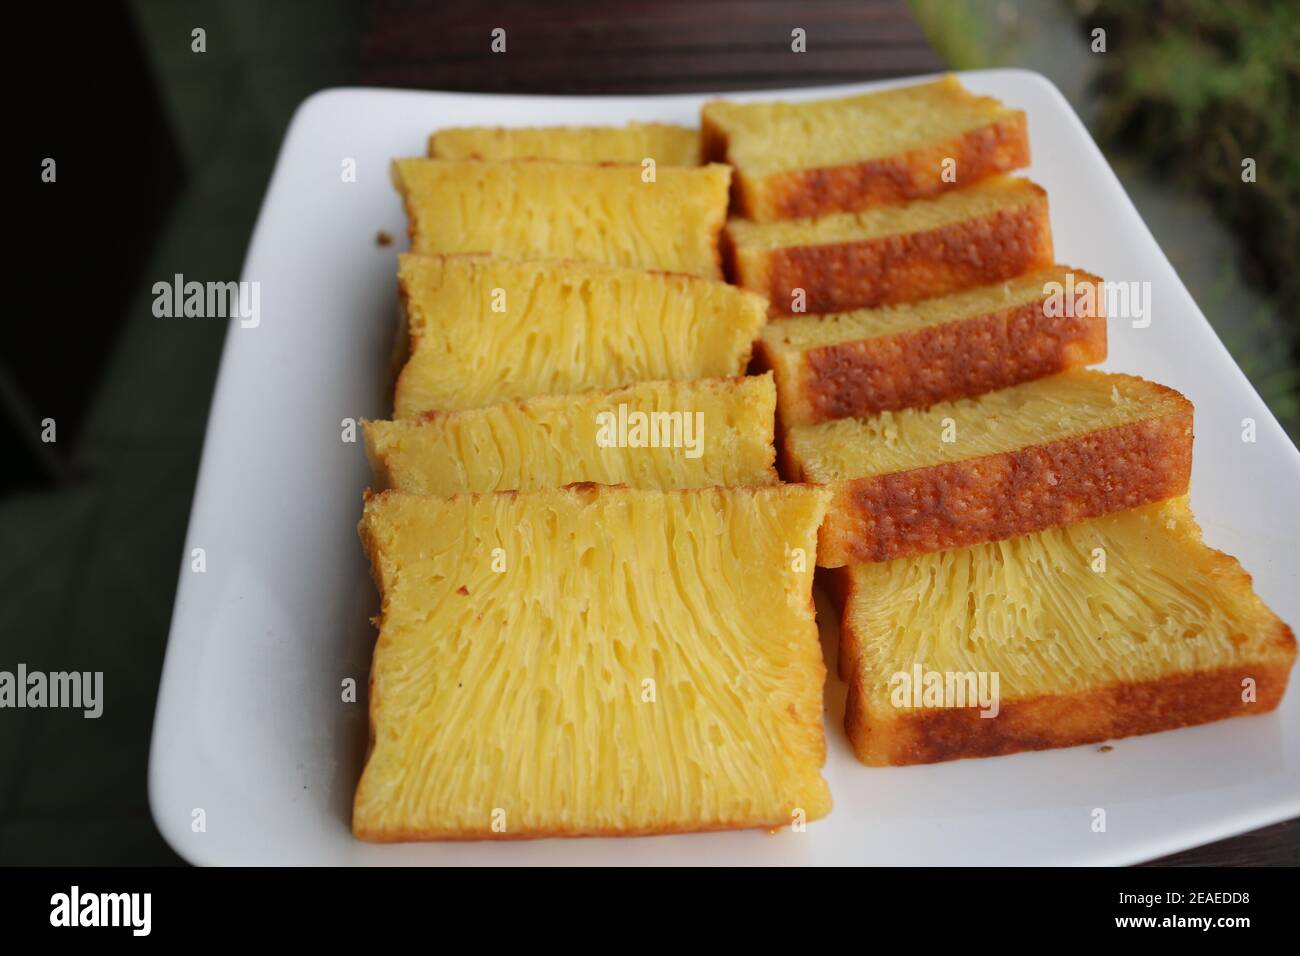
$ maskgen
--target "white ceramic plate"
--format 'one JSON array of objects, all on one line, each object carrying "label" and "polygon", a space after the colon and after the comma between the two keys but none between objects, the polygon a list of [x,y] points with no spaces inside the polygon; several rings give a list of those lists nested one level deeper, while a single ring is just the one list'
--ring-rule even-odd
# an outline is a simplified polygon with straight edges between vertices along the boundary
[{"label": "white ceramic plate", "polygon": [[[404,244],[405,218],[387,175],[391,157],[422,154],[431,129],[458,124],[622,123],[636,119],[694,124],[706,95],[578,98],[479,95],[346,89],[318,93],[300,106],[287,134],[250,247],[242,278],[261,283],[261,323],[253,329],[232,321],[216,389],[182,568],[154,727],[149,784],[152,813],[164,837],[185,859],[205,864],[1122,864],[1155,857],[1300,814],[1300,687],[1273,714],[1118,741],[1109,753],[1094,746],[911,768],[868,769],[855,762],[842,729],[843,685],[828,677],[826,769],[835,804],[832,814],[799,833],[744,832],[643,838],[375,846],[351,838],[348,813],[366,737],[365,701],[341,702],[342,680],[366,684],[377,600],[354,530],[369,473],[362,446],[340,441],[342,419],[386,415],[388,354],[395,313],[395,254]],[[1266,601],[1291,625],[1299,625],[1300,455],[1219,342],[1066,100],[1046,79],[1029,71],[999,70],[965,74],[968,86],[1028,112],[1034,166],[1027,173],[1048,189],[1058,260],[1116,280],[1151,282],[1151,326],[1111,321],[1109,369],[1137,373],[1183,391],[1196,405],[1193,506],[1211,544],[1240,557]],[[726,95],[798,99],[851,93],[892,84]],[[1257,441],[1242,442],[1242,419],[1256,420]],[[206,572],[190,571],[193,548],[204,548]],[[1093,831],[1094,807],[1106,810],[1106,832]],[[377,246],[379,229],[400,238],[393,247]],[[355,161],[355,182],[343,181],[348,160]]]}]

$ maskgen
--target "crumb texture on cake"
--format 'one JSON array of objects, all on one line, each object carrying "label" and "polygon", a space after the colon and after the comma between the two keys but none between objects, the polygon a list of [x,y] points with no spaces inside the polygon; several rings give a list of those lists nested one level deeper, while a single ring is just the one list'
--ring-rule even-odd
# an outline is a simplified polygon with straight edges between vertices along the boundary
[{"label": "crumb texture on cake", "polygon": [[725,221],[731,168],[716,163],[695,168],[667,166],[657,168],[653,182],[644,181],[641,164],[591,164],[537,160],[473,160],[401,159],[393,163],[393,180],[406,201],[413,254],[488,253],[517,258],[570,258],[640,269],[665,270],[721,279],[718,236]]},{"label": "crumb texture on cake", "polygon": [[723,283],[682,275],[646,272],[577,262],[522,262],[483,256],[407,256],[399,261],[399,286],[407,317],[410,356],[398,379],[393,414],[400,419],[428,411],[477,408],[507,400],[614,388],[638,382],[737,376],[745,371],[754,341],[767,318],[764,299]]},{"label": "crumb texture on cake", "polygon": [[[840,570],[846,580],[840,667],[851,687],[847,728],[860,757],[870,763],[913,763],[1079,744],[1269,710],[1281,699],[1297,649],[1292,632],[1254,593],[1249,576],[1235,559],[1206,546],[1184,496],[1083,522],[1011,539]],[[980,718],[977,708],[899,707],[890,680],[919,664],[928,672],[999,675],[1000,713]],[[1253,704],[1242,697],[1246,678],[1255,682],[1257,697]]]},{"label": "crumb texture on cake", "polygon": [[819,561],[829,568],[860,561],[877,561],[1024,534],[1185,493],[1190,478],[1193,409],[1178,392],[1133,376],[1077,370],[969,399],[791,428],[784,437],[786,477],[831,486],[835,496],[820,538]]},{"label": "crumb texture on cake", "polygon": [[811,599],[812,565],[791,563],[791,549],[813,549],[826,498],[819,489],[787,486],[662,492],[579,484],[565,489],[461,495],[446,499],[388,492],[369,498],[359,527],[383,601],[371,680],[372,747],[355,798],[352,828],[364,839],[505,839],[560,835],[648,833],[789,825],[799,811],[812,820],[830,811],[829,791],[819,772],[825,755],[822,715],[824,668]]},{"label": "crumb texture on cake", "polygon": [[726,226],[724,250],[731,276],[739,285],[768,295],[773,311],[789,314],[801,311],[821,313],[894,304],[939,296],[1007,279],[1054,264],[1047,194],[1029,180],[999,176],[936,197],[817,218],[764,223],[733,219]]},{"label": "crumb texture on cake", "polygon": [[[1107,339],[1101,279],[1088,273],[1059,265],[1005,281],[942,297],[905,304],[838,313],[796,316],[766,325],[758,345],[760,362],[776,374],[782,421],[786,427],[930,404],[977,395],[1106,359]],[[1066,288],[1075,292],[1068,311],[1064,307]]]},{"label": "crumb texture on cake", "polygon": [[837,210],[853,210],[920,197],[972,184],[983,178],[1029,164],[1029,149],[1025,113],[1003,107],[996,99],[973,95],[952,75],[937,81],[849,97],[799,102],[769,101],[743,103],[716,100],[703,106],[702,120],[706,158],[730,163],[737,169],[735,189],[739,213],[755,221],[814,216]]},{"label": "crumb texture on cake", "polygon": [[466,491],[529,490],[586,481],[654,489],[773,484],[777,481],[773,440],[776,390],[769,375],[683,382],[643,382],[615,390],[535,398],[464,411],[430,414],[415,419],[364,422],[365,441],[378,489],[447,496]]},{"label": "crumb texture on cake", "polygon": [[429,157],[444,159],[539,159],[585,162],[639,163],[652,158],[657,165],[695,166],[700,162],[700,138],[697,130],[672,124],[652,123],[631,123],[624,126],[475,127],[450,127],[439,130],[429,138]]}]

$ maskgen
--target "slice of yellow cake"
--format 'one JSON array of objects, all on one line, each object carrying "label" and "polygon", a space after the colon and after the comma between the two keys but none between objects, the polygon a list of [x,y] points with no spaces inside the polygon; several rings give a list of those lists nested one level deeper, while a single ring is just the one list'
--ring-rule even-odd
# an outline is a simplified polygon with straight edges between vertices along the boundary
[{"label": "slice of yellow cake", "polygon": [[860,416],[981,394],[1106,359],[1107,345],[1104,295],[1099,277],[1058,265],[992,285],[908,304],[830,314],[797,316],[767,325],[756,347],[760,364],[775,371],[783,427],[808,424],[849,416]]},{"label": "slice of yellow cake", "polygon": [[646,159],[653,159],[657,165],[693,166],[700,164],[700,140],[698,130],[664,123],[631,123],[625,126],[479,127],[456,127],[441,129],[430,137],[428,147],[430,157],[444,159],[540,159],[587,162],[641,163]]},{"label": "slice of yellow cake", "polygon": [[651,489],[775,484],[773,436],[776,393],[771,374],[761,376],[674,382],[640,383],[615,390],[533,398],[471,410],[430,413],[415,419],[364,422],[365,439],[377,490],[392,489],[411,493],[449,496],[463,491],[530,490],[586,481]]},{"label": "slice of yellow cake", "polygon": [[359,529],[383,600],[370,681],[371,749],[354,799],[353,831],[360,838],[377,841],[639,834],[796,825],[826,815],[831,799],[824,779],[823,664],[811,594],[815,532],[825,509],[824,491],[795,486],[662,492],[580,484],[564,489],[430,497],[388,492],[368,498]]},{"label": "slice of yellow cake", "polygon": [[1253,592],[1250,577],[1234,558],[1206,546],[1185,498],[1180,497],[1076,524],[998,542],[838,570],[845,596],[840,669],[850,684],[845,724],[859,759],[870,765],[925,763],[1089,743],[1273,710],[1284,694],[1297,650],[1293,633]]},{"label": "slice of yellow cake", "polygon": [[399,288],[409,332],[409,358],[398,379],[394,404],[396,417],[485,406],[506,400],[613,388],[637,382],[735,376],[744,373],[754,341],[766,319],[766,301],[727,284],[689,276],[624,269],[579,262],[526,262],[479,256],[400,257]]},{"label": "slice of yellow cake", "polygon": [[783,463],[787,479],[827,485],[835,494],[820,536],[819,561],[825,567],[895,558],[1026,534],[1186,493],[1191,475],[1193,405],[1176,391],[1133,376],[1077,370],[968,399],[793,428],[784,435]]},{"label": "slice of yellow cake", "polygon": [[756,222],[810,217],[915,199],[964,186],[992,175],[1027,166],[1030,158],[1025,113],[1004,107],[997,99],[973,95],[952,75],[937,81],[843,98],[795,102],[770,101],[742,103],[715,101],[704,105],[702,119],[706,159],[729,163],[737,169],[733,183],[734,212]]},{"label": "slice of yellow cake", "polygon": [[394,182],[406,202],[412,252],[422,254],[455,253],[491,253],[514,258],[569,258],[641,269],[671,271],[722,279],[717,240],[726,216],[730,168],[719,164],[697,167],[656,167],[652,181],[647,182],[642,164],[592,164],[535,160],[501,161],[481,160],[400,159],[392,167]]},{"label": "slice of yellow cake", "polygon": [[730,272],[737,284],[769,296],[774,313],[824,313],[921,300],[1007,279],[1054,264],[1047,194],[1029,180],[999,176],[932,198],[815,218],[763,223],[734,219],[727,224],[723,245]]}]

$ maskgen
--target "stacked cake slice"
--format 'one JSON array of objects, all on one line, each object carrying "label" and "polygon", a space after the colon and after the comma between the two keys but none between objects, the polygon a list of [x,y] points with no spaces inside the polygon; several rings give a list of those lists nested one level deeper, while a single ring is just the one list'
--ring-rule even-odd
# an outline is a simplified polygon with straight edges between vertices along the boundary
[{"label": "stacked cake slice", "polygon": [[719,101],[706,104],[701,114],[706,158],[731,164],[736,170],[733,186],[735,213],[758,222],[809,217],[926,197],[954,188],[956,176],[944,175],[949,168],[965,183],[1026,166],[1030,157],[1024,112],[1008,109],[993,98],[974,96],[951,75],[938,81],[846,98],[805,103],[761,102],[743,104]]},{"label": "stacked cake slice", "polygon": [[773,440],[776,393],[770,375],[673,382],[645,382],[611,390],[510,401],[470,410],[425,413],[415,418],[364,423],[367,449],[376,476],[376,490],[393,489],[420,494],[451,495],[466,491],[527,490],[588,481],[650,489],[770,484],[777,481]]},{"label": "stacked cake slice", "polygon": [[[799,316],[765,326],[757,348],[760,361],[775,372],[784,426],[794,426],[972,396],[1105,359],[1107,342],[1104,306],[1095,296],[1101,280],[1094,276],[1059,265],[988,286],[895,306],[825,315]],[[1049,300],[1057,288],[1071,297],[1054,311]]]},{"label": "stacked cake slice", "polygon": [[776,375],[784,477],[825,486],[832,494],[817,553],[843,606],[840,670],[850,687],[845,725],[859,757],[866,763],[914,763],[1083,743],[1269,710],[1281,699],[1296,650],[1293,635],[1256,597],[1237,562],[1205,546],[1186,502],[1191,470],[1192,406],[1175,391],[1135,377],[1079,370],[1106,357],[1104,282],[1095,276],[1055,264],[1044,190],[1004,174],[1029,162],[1024,115],[968,93],[950,79],[877,94],[811,103],[715,104],[705,108],[705,156],[732,162],[735,200],[724,243],[730,275],[742,286],[769,295],[774,320],[764,328],[757,358]]},{"label": "stacked cake slice", "polygon": [[1234,558],[1206,546],[1184,496],[1028,535],[902,559],[837,569],[844,606],[840,668],[850,687],[845,724],[859,759],[868,764],[912,764],[1090,743],[1271,710],[1281,701],[1297,649],[1290,629],[1253,593],[1250,577]]},{"label": "stacked cake slice", "polygon": [[818,561],[828,568],[859,561],[878,561],[1042,530],[1185,493],[1190,479],[1192,447],[1192,406],[1179,393],[1136,377],[1084,370],[1046,378],[970,399],[792,428],[785,434],[786,469],[790,478],[825,485],[835,493],[822,533]]},{"label": "stacked cake slice", "polygon": [[393,173],[409,214],[413,253],[399,258],[398,279],[403,314],[393,420],[364,422],[374,481],[359,528],[383,602],[370,684],[372,747],[354,802],[353,829],[364,840],[499,839],[799,825],[829,812],[822,713],[823,664],[811,600],[817,536],[830,495],[825,489],[779,484],[775,469],[775,377],[743,375],[768,311],[765,298],[720,281],[718,238],[726,213],[730,167],[698,165],[696,133],[649,124],[619,129],[442,130],[429,141],[432,159],[398,160]]},{"label": "stacked cake slice", "polygon": [[1028,180],[999,176],[932,198],[815,218],[762,223],[733,219],[725,232],[729,268],[737,284],[770,297],[774,313],[822,313],[903,303],[1008,279],[1054,263],[1046,192]]},{"label": "stacked cake slice", "polygon": [[620,387],[640,381],[734,376],[743,373],[766,315],[764,299],[728,285],[691,276],[628,269],[574,261],[519,261],[491,256],[401,256],[397,275],[405,316],[407,358],[396,385],[395,414],[404,418],[424,412],[480,407],[498,401]]},{"label": "stacked cake slice", "polygon": [[412,253],[425,254],[488,252],[515,258],[576,258],[610,265],[685,273],[712,278],[722,278],[717,239],[725,220],[730,174],[729,167],[717,164],[699,167],[656,166],[653,177],[639,164],[583,163],[543,160],[475,160],[401,159],[393,164],[393,180],[406,202]]},{"label": "stacked cake slice", "polygon": [[813,549],[824,506],[823,492],[800,486],[662,492],[590,485],[507,494],[422,497],[388,492],[368,500],[360,531],[384,600],[371,680],[372,749],[356,794],[352,828],[370,840],[512,838],[563,835],[622,835],[746,827],[776,827],[824,816],[831,804],[823,778],[822,689],[825,671],[810,597],[813,566],[791,572],[787,548]]}]

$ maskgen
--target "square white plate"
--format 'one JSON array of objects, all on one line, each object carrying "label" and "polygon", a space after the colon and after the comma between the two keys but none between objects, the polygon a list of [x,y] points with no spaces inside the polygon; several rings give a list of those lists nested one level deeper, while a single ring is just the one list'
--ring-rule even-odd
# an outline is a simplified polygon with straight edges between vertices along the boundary
[{"label": "square white plate", "polygon": [[[242,278],[261,283],[261,323],[253,329],[232,321],[218,380],[191,518],[154,726],[149,787],[155,823],[178,854],[204,864],[1121,864],[1152,858],[1300,814],[1300,687],[1273,714],[1123,740],[1105,754],[1095,746],[909,768],[869,769],[856,763],[842,729],[843,684],[827,678],[827,774],[836,808],[802,833],[743,832],[643,838],[375,846],[352,839],[348,813],[367,735],[364,701],[377,600],[354,529],[369,474],[362,446],[341,441],[342,419],[386,416],[388,351],[394,326],[396,245],[377,246],[376,231],[405,236],[405,217],[387,174],[391,157],[422,154],[431,129],[458,124],[619,123],[653,119],[694,125],[706,95],[566,98],[341,89],[318,93],[302,104],[290,126],[251,243]],[[1026,173],[1048,189],[1058,260],[1115,280],[1150,281],[1153,310],[1149,328],[1113,319],[1107,368],[1140,374],[1183,391],[1196,405],[1193,505],[1211,544],[1240,557],[1269,606],[1295,627],[1299,623],[1300,455],[1219,342],[1064,97],[1041,75],[997,69],[962,75],[969,87],[1027,111],[1035,163]],[[898,85],[879,84],[727,95],[803,99]],[[346,677],[362,688],[356,704],[340,700]],[[193,548],[204,548],[206,572],[190,571]],[[1106,832],[1092,832],[1093,808],[1106,810]],[[1257,442],[1241,440],[1246,417],[1257,422]],[[355,161],[355,183],[342,174]]]}]

